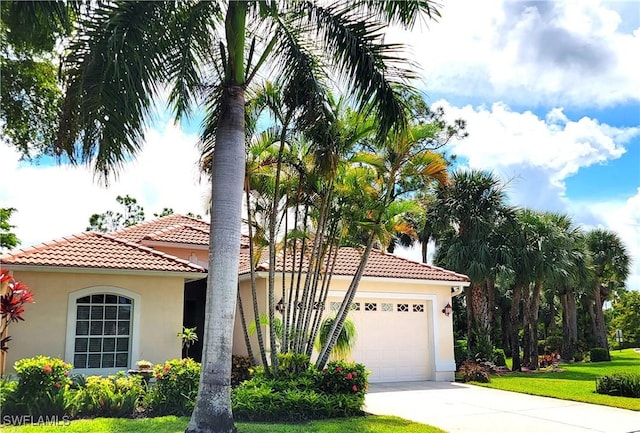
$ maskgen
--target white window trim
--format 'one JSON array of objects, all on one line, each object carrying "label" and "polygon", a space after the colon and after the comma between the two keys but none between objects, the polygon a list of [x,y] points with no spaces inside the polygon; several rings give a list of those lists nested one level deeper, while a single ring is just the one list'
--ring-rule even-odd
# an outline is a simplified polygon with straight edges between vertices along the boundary
[{"label": "white window trim", "polygon": [[[132,369],[139,356],[139,338],[140,334],[139,330],[141,305],[141,296],[134,292],[121,288],[113,286],[94,286],[69,293],[68,298],[66,339],[65,350],[65,362],[73,364],[75,344],[75,335],[77,315],[76,300],[85,296],[96,294],[112,294],[126,297],[132,299],[131,335],[130,348],[130,364],[127,368]],[[97,375],[101,375],[105,376],[115,374],[124,368],[121,367],[117,368],[74,368],[72,374]]]}]

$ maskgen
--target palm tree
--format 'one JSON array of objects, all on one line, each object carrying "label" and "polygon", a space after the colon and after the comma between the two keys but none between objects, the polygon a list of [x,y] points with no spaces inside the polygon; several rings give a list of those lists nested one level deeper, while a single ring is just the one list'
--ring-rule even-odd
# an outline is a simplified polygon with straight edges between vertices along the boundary
[{"label": "palm tree", "polygon": [[587,233],[586,242],[591,255],[594,277],[594,281],[589,308],[591,314],[596,347],[608,348],[606,325],[602,308],[604,303],[614,289],[623,286],[629,272],[630,259],[623,242],[616,233],[600,229],[596,229]]},{"label": "palm tree", "polygon": [[453,175],[449,186],[438,190],[434,210],[434,218],[447,223],[449,230],[438,235],[437,261],[448,268],[468,275],[471,280],[470,286],[464,289],[467,306],[468,332],[468,350],[471,357],[481,357],[490,360],[492,352],[491,331],[493,316],[493,292],[489,291],[487,281],[494,277],[497,264],[493,255],[493,250],[488,242],[490,234],[505,211],[505,194],[500,181],[492,173],[474,170],[457,172]]},{"label": "palm tree", "polygon": [[409,28],[422,16],[436,17],[439,13],[431,0],[407,1],[336,1],[331,3],[234,1],[226,2],[137,2],[99,3],[87,9],[79,21],[79,29],[64,67],[66,89],[57,141],[58,153],[67,155],[72,161],[93,162],[94,171],[105,177],[138,152],[153,99],[164,85],[169,89],[169,102],[177,117],[190,114],[195,102],[201,101],[207,110],[203,140],[216,143],[211,168],[212,195],[210,252],[203,362],[198,398],[187,432],[234,431],[230,402],[231,339],[236,302],[245,153],[245,90],[264,68],[283,77],[289,104],[303,107],[307,124],[322,124],[326,118],[321,76],[329,72],[327,65],[334,65],[333,70],[360,103],[369,104],[379,120],[378,128],[381,136],[403,125],[405,113],[399,91],[393,86],[412,74],[403,67],[398,45],[384,44],[383,29],[388,22]]}]

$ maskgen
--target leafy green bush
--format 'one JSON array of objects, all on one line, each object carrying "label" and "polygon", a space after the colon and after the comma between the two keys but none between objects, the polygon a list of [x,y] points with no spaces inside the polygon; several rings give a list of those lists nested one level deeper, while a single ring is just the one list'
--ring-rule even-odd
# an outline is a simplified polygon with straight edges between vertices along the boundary
[{"label": "leafy green bush", "polygon": [[327,393],[342,393],[346,394],[355,393],[360,393],[364,394],[368,386],[367,373],[363,364],[351,363],[343,361],[333,361],[328,363],[326,367],[321,371],[317,378],[318,382],[318,389]]},{"label": "leafy green bush", "polygon": [[601,348],[597,347],[599,348],[594,348],[590,349],[590,361],[593,362],[597,362],[610,361],[610,355],[607,349],[605,348]]},{"label": "leafy green bush", "polygon": [[174,415],[185,416],[190,415],[193,409],[198,390],[201,366],[200,363],[188,358],[183,359],[176,359],[168,361],[163,364],[157,364],[154,369],[155,383],[148,393],[145,402],[154,415]]},{"label": "leafy green bush", "polygon": [[33,358],[27,358],[16,361],[14,367],[19,379],[13,396],[14,402],[12,409],[19,414],[26,414],[34,416],[63,416],[69,414],[71,405],[71,396],[68,391],[70,383],[69,373],[73,366],[59,359],[47,357],[41,355]]},{"label": "leafy green bush", "polygon": [[550,353],[559,353],[561,352],[562,344],[562,336],[560,335],[553,335],[546,338],[546,350]]},{"label": "leafy green bush", "polygon": [[456,369],[459,369],[463,362],[468,359],[467,346],[467,339],[461,340],[456,340],[454,347],[454,356],[456,365]]},{"label": "leafy green bush", "polygon": [[15,407],[15,393],[17,388],[18,382],[7,376],[0,379],[0,413],[12,414],[16,412]]},{"label": "leafy green bush", "polygon": [[494,348],[493,353],[492,359],[493,363],[497,366],[506,366],[506,357],[503,349]]},{"label": "leafy green bush", "polygon": [[310,363],[310,358],[305,354],[300,354],[288,352],[289,353],[282,353],[278,354],[280,372],[292,374],[299,374],[304,372],[309,369]]},{"label": "leafy green bush", "polygon": [[279,390],[273,389],[266,384],[254,385],[251,380],[242,384],[232,392],[232,406],[235,420],[252,421],[301,421],[313,419],[354,416],[362,414],[362,407],[364,403],[364,394],[328,394],[311,389],[305,390],[294,388]]},{"label": "leafy green bush", "polygon": [[83,385],[77,389],[74,399],[74,405],[76,408],[76,413],[81,416],[122,417],[132,417],[135,413],[139,403],[145,392],[142,378],[139,376],[133,376],[125,377],[123,372],[115,376],[104,377],[96,376],[91,376],[87,378]]},{"label": "leafy green bush", "polygon": [[231,384],[233,387],[237,387],[241,383],[246,380],[249,380],[252,376],[251,372],[253,368],[253,366],[249,358],[250,357],[236,355],[232,355],[232,361]]},{"label": "leafy green bush", "polygon": [[596,392],[600,394],[605,394],[610,395],[636,398],[640,398],[640,374],[636,373],[614,373],[614,374],[596,379]]},{"label": "leafy green bush", "polygon": [[318,371],[311,367],[299,374],[291,374],[285,367],[276,378],[266,376],[263,369],[257,367],[252,379],[244,382],[232,392],[232,404],[234,416],[237,420],[258,421],[299,421],[312,419],[361,415],[364,402],[364,394],[367,387],[367,373],[363,365],[341,361],[333,361],[322,371]]},{"label": "leafy green bush", "polygon": [[473,381],[477,382],[486,383],[490,382],[490,376],[488,371],[484,367],[473,361],[465,361],[460,368],[459,371],[463,382],[469,382]]}]

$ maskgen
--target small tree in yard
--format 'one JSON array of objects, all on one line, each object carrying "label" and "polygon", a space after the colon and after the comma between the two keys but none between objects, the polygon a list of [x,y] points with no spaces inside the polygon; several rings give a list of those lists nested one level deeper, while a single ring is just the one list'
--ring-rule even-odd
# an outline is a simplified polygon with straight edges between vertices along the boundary
[{"label": "small tree in yard", "polygon": [[8,349],[8,342],[12,339],[8,334],[8,329],[9,323],[13,322],[24,321],[22,315],[24,311],[24,304],[33,302],[33,295],[26,285],[16,280],[10,275],[2,273],[0,276],[0,371],[0,377],[4,375],[6,353]]}]

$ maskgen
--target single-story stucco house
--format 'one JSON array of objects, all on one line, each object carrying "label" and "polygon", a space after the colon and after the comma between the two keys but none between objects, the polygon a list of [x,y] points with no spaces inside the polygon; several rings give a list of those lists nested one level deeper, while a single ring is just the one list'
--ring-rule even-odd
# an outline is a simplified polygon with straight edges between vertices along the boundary
[{"label": "single-story stucco house", "polygon": [[[108,234],[87,232],[11,252],[0,257],[0,268],[28,286],[34,294],[35,303],[25,306],[24,321],[10,326],[11,342],[7,356],[7,372],[11,372],[15,360],[41,354],[61,358],[75,366],[74,372],[88,374],[108,374],[134,367],[137,361],[143,359],[156,363],[182,356],[181,342],[176,335],[185,326],[203,330],[209,226],[205,221],[180,215],[171,215]],[[455,368],[452,317],[442,311],[469,282],[469,277],[437,267],[415,262],[375,250],[371,254],[350,314],[358,333],[357,343],[351,357],[371,371],[370,382],[424,380],[453,381]],[[336,310],[359,262],[360,253],[354,248],[341,248],[325,306],[327,316]],[[239,274],[241,294],[245,308],[252,308],[249,279],[248,238],[243,237]],[[257,271],[258,304],[262,312],[266,311],[268,265],[261,264]],[[242,355],[248,353],[237,313],[233,353]],[[197,360],[202,353],[201,339],[188,353]],[[252,310],[245,313],[252,318]]]}]

